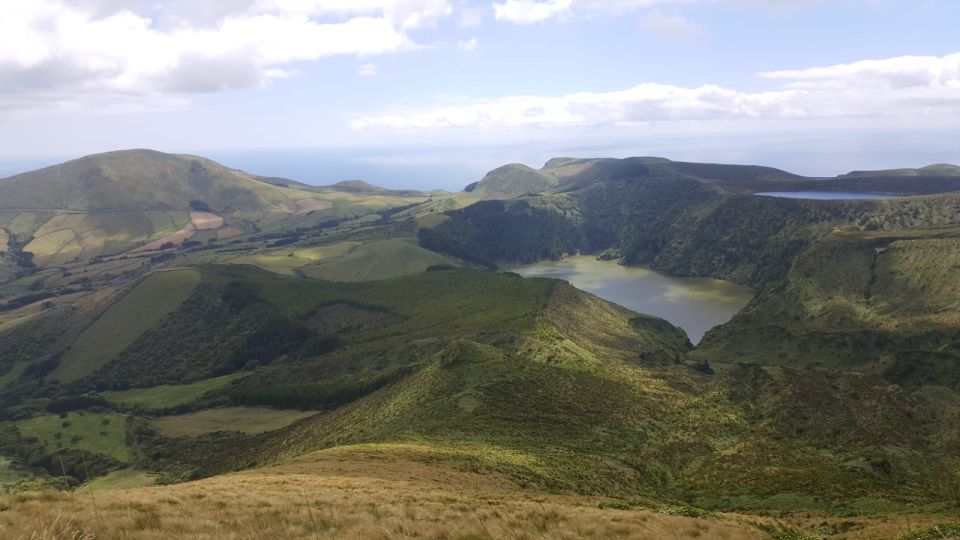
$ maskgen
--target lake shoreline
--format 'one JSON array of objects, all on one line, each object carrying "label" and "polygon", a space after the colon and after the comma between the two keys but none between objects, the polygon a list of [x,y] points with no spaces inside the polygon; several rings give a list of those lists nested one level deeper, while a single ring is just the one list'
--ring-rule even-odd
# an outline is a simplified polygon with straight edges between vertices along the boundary
[{"label": "lake shoreline", "polygon": [[645,266],[624,266],[613,260],[602,260],[590,255],[574,255],[555,261],[541,261],[536,263],[502,266],[502,270],[516,273],[524,277],[561,279],[570,282],[573,286],[638,313],[660,317],[683,329],[695,345],[699,343],[705,333],[716,326],[727,322],[753,299],[754,291],[748,287],[719,279],[700,277],[681,277],[665,275]]},{"label": "lake shoreline", "polygon": [[853,200],[882,200],[906,197],[908,195],[900,193],[877,193],[855,192],[809,191],[783,191],[781,192],[760,192],[752,194],[756,196],[778,198],[808,200],[849,201]]}]

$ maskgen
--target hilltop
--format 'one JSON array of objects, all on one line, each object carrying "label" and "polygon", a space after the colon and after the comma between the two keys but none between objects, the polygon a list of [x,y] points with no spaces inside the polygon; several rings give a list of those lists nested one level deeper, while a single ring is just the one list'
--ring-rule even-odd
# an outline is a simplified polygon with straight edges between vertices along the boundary
[{"label": "hilltop", "polygon": [[44,211],[64,210],[78,212],[127,211],[190,211],[192,201],[202,202],[213,211],[220,213],[241,212],[257,212],[286,209],[303,192],[289,191],[256,177],[197,156],[167,154],[150,150],[124,150],[88,156],[35,171],[22,174],[0,181],[0,209]]},{"label": "hilltop", "polygon": [[947,163],[939,163],[926,166],[919,168],[912,168],[896,169],[873,171],[853,171],[840,177],[854,177],[899,176],[911,177],[922,176],[960,176],[960,166]]}]

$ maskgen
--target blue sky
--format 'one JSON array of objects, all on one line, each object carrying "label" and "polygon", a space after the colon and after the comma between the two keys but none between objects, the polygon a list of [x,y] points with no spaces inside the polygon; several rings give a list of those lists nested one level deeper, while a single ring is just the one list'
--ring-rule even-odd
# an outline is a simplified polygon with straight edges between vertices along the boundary
[{"label": "blue sky", "polygon": [[956,31],[960,2],[943,0],[216,0],[206,2],[127,0],[33,0],[0,6],[0,60],[0,161],[0,174],[34,163],[120,148],[142,147],[202,153],[245,167],[277,167],[292,156],[326,156],[342,161],[327,173],[296,172],[306,180],[320,182],[345,176],[396,176],[419,187],[452,187],[485,169],[507,161],[535,162],[557,154],[596,155],[658,154],[680,159],[757,162],[812,174],[833,174],[854,168],[918,165],[960,157],[960,42]]}]

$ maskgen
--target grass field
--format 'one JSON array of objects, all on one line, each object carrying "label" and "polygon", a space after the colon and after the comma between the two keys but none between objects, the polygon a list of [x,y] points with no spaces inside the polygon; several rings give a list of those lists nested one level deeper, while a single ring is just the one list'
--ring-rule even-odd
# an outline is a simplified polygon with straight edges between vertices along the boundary
[{"label": "grass field", "polygon": [[43,276],[43,272],[26,276],[4,284],[0,289],[0,297],[23,295],[31,291],[31,287],[37,287],[34,284],[38,282]]},{"label": "grass field", "polygon": [[233,381],[248,374],[241,372],[181,385],[161,385],[149,388],[137,388],[121,391],[104,391],[99,394],[109,401],[123,405],[141,407],[147,409],[161,409],[190,403],[209,391],[220,388]]},{"label": "grass field", "polygon": [[350,252],[335,258],[300,269],[307,277],[335,281],[367,281],[383,279],[422,272],[432,265],[450,264],[457,265],[455,261],[447,257],[419,247],[413,239],[394,238],[365,244],[353,248]]},{"label": "grass field", "polygon": [[0,390],[4,389],[13,381],[20,377],[29,365],[29,362],[19,362],[14,364],[12,368],[6,373],[0,376]]},{"label": "grass field", "polygon": [[15,426],[22,436],[38,438],[48,453],[55,453],[57,449],[81,449],[106,455],[122,462],[130,462],[132,455],[126,443],[127,423],[125,416],[117,413],[84,413],[72,412],[63,417],[56,415],[45,415],[15,422]]},{"label": "grass field", "polygon": [[513,332],[520,332],[533,327],[535,314],[544,307],[555,283],[550,280],[513,278],[489,272],[462,270],[446,272],[430,272],[400,277],[390,280],[361,283],[324,283],[286,278],[279,280],[268,274],[223,266],[217,279],[246,279],[261,286],[263,298],[290,317],[301,317],[319,305],[345,301],[384,307],[401,316],[404,320],[383,330],[371,329],[378,338],[401,336],[408,341],[436,337],[438,332],[447,337],[482,330],[491,332],[503,329]]},{"label": "grass field", "polygon": [[68,382],[91,374],[114,358],[141,335],[182,304],[190,295],[200,280],[199,273],[192,268],[154,273],[143,280],[131,291],[112,306],[81,334],[50,378]]},{"label": "grass field", "polygon": [[94,281],[108,277],[119,275],[126,271],[138,270],[148,262],[145,258],[130,257],[131,258],[120,258],[99,263],[90,264],[86,262],[65,265],[66,272],[56,272],[48,274],[44,279],[44,284],[48,287],[67,287],[75,284],[80,280],[88,279]]},{"label": "grass field", "polygon": [[155,482],[155,478],[143,472],[132,469],[123,469],[121,470],[113,471],[104,476],[95,479],[82,485],[77,490],[81,492],[129,489],[152,486]]},{"label": "grass field", "polygon": [[126,212],[82,213],[63,213],[55,215],[35,232],[33,240],[24,249],[35,254],[34,263],[40,267],[52,266],[67,263],[77,258],[84,259],[100,254],[121,252],[142,241],[156,236],[163,237],[186,225],[186,215],[181,212],[130,211]]},{"label": "grass field", "polygon": [[[0,498],[0,535],[9,539],[46,538],[150,539],[169,536],[184,539],[236,538],[387,539],[414,538],[473,540],[514,539],[640,539],[801,540],[824,538],[856,540],[904,538],[906,534],[930,531],[941,521],[936,516],[914,515],[873,518],[830,518],[812,514],[774,518],[704,513],[699,517],[687,517],[621,501],[591,497],[549,494],[521,489],[504,476],[461,463],[437,461],[391,449],[345,448],[311,454],[277,466],[171,486],[91,493],[27,493]],[[917,538],[950,538],[932,535]]]},{"label": "grass field", "polygon": [[229,407],[204,410],[196,413],[156,418],[150,424],[159,430],[164,436],[173,437],[196,436],[218,431],[236,431],[244,433],[253,434],[280,429],[297,420],[316,414],[310,411],[281,410],[256,407]]},{"label": "grass field", "polygon": [[52,304],[56,306],[60,306],[68,304],[72,304],[87,294],[85,291],[72,294],[57,296],[30,304],[20,308],[0,314],[0,332],[8,331],[21,324],[31,321],[44,312],[44,305]]},{"label": "grass field", "polygon": [[302,248],[298,247],[287,249],[267,250],[230,259],[229,262],[235,264],[251,264],[272,272],[284,274],[293,274],[295,270],[317,262],[330,259],[344,255],[359,244],[352,242],[343,242],[331,245]]},{"label": "grass field", "polygon": [[4,486],[18,481],[27,478],[28,474],[13,467],[12,463],[8,458],[0,457],[0,493],[4,492]]},{"label": "grass field", "polygon": [[20,268],[10,259],[5,257],[0,257],[0,283],[5,283],[15,279]]}]

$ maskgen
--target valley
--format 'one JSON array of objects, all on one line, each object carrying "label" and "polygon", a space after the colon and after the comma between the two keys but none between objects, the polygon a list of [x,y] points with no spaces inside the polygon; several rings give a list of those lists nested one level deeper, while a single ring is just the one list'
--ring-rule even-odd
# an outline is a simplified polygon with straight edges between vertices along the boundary
[{"label": "valley", "polygon": [[[384,190],[358,181],[319,187],[249,175],[197,157],[124,150],[0,181],[0,222],[9,246],[0,259],[0,473],[0,533],[12,538],[82,536],[148,538],[172,529],[185,538],[236,536],[501,538],[898,538],[950,529],[960,516],[960,265],[960,176],[951,168],[864,172],[817,180],[763,167],[676,162],[660,158],[552,159],[541,169],[507,164],[458,193]],[[757,195],[809,191],[837,196],[801,200]],[[851,199],[849,193],[900,193],[896,198]]]}]

